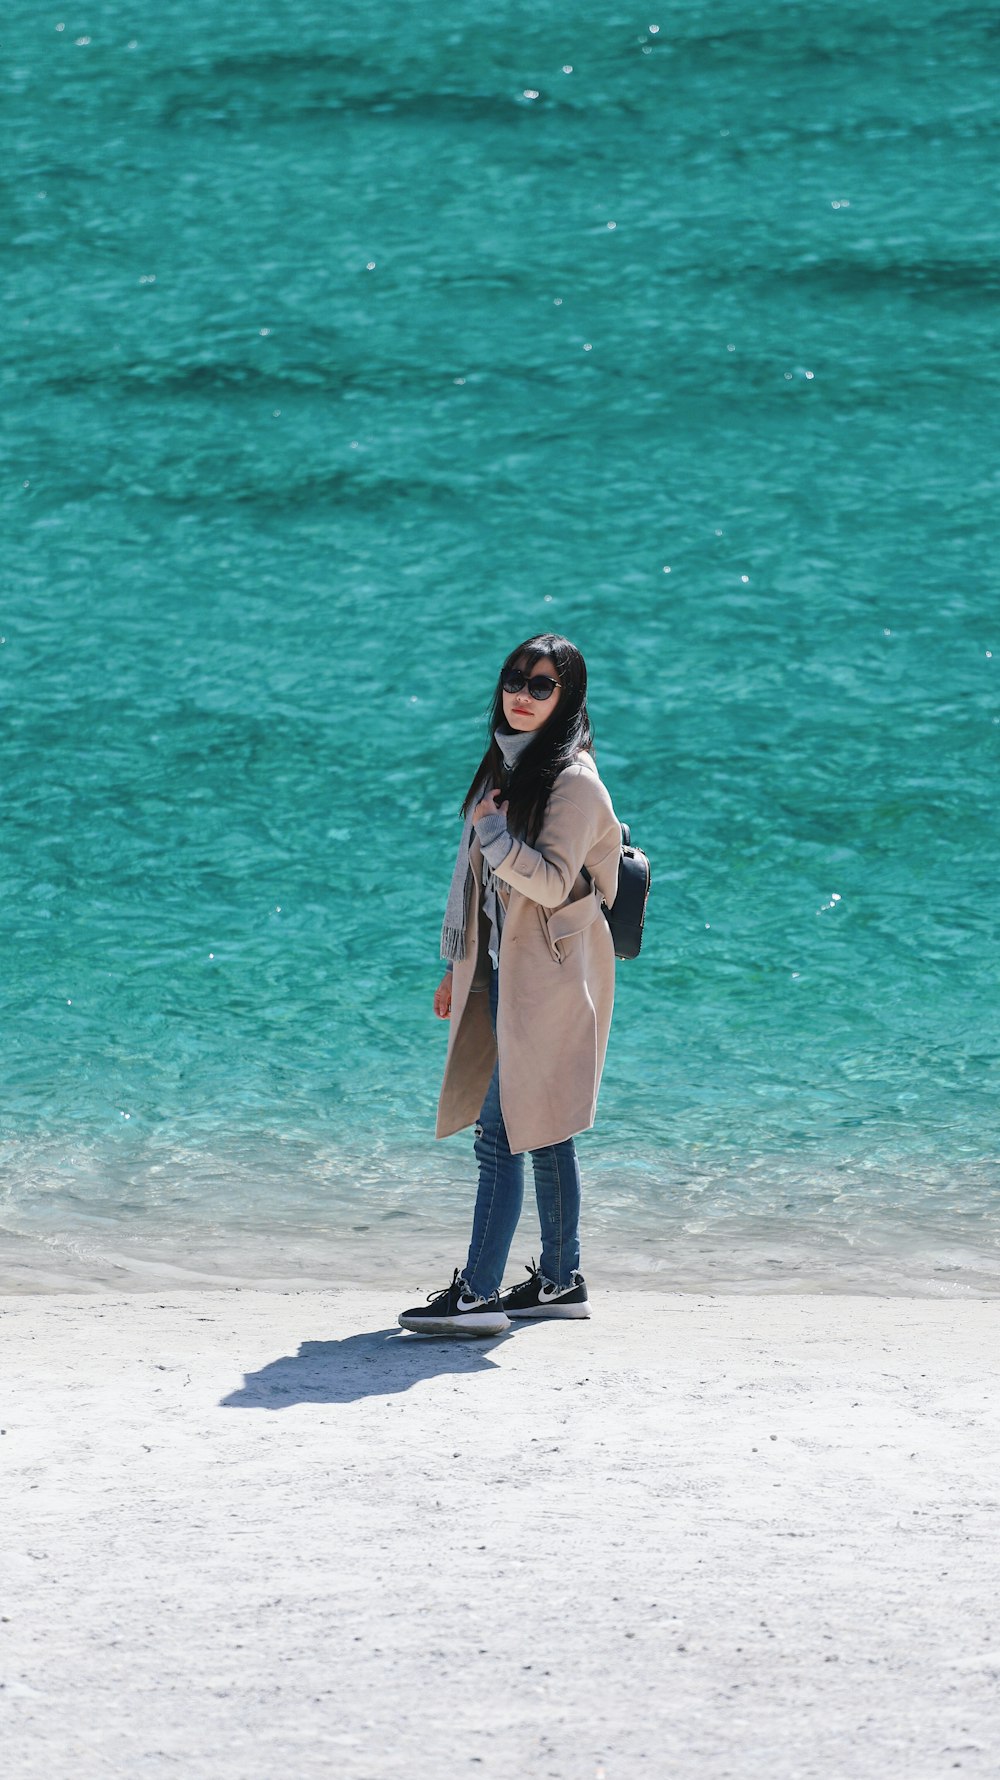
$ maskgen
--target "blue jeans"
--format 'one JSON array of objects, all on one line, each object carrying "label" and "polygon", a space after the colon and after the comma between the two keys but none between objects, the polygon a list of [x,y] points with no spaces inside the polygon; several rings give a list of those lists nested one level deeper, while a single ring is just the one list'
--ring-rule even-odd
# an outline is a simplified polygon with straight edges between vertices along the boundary
[{"label": "blue jeans", "polygon": [[[476,1129],[475,1150],[479,1165],[479,1182],[465,1279],[476,1295],[487,1298],[499,1288],[523,1204],[524,1182],[524,1157],[510,1151],[500,1105],[498,1063],[488,1087]],[[579,1264],[580,1174],[574,1142],[572,1137],[558,1144],[531,1151],[541,1235],[540,1271],[544,1277],[559,1287],[568,1286]],[[490,1011],[495,1032],[499,974],[493,970],[490,983]]]}]

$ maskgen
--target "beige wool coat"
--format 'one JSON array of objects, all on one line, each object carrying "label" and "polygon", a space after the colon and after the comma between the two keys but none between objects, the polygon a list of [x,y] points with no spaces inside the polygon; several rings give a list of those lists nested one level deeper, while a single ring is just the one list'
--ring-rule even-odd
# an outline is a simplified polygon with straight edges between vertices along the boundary
[{"label": "beige wool coat", "polygon": [[448,1050],[438,1111],[437,1137],[445,1137],[476,1122],[498,1056],[501,1109],[512,1153],[556,1144],[593,1125],[611,1021],[615,983],[615,952],[602,906],[616,898],[622,831],[591,755],[582,752],[557,777],[535,845],[517,839],[496,874],[506,905],[501,936],[496,1039],[490,1020],[488,928],[482,913],[482,851],[474,833],[469,856],[475,882],[467,923],[465,958],[454,965]]}]

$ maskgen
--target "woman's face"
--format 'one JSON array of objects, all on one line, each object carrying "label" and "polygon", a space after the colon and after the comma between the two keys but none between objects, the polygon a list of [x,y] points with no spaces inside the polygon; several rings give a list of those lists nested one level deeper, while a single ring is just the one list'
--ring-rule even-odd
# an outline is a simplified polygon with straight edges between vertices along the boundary
[{"label": "woman's face", "polygon": [[[557,683],[547,700],[536,700],[531,697],[526,686],[519,692],[502,692],[504,716],[511,729],[521,733],[530,733],[539,730],[553,714],[561,696],[561,690]],[[559,680],[557,670],[551,658],[543,657],[528,668],[523,658],[514,663],[531,679],[541,675],[555,681]]]}]

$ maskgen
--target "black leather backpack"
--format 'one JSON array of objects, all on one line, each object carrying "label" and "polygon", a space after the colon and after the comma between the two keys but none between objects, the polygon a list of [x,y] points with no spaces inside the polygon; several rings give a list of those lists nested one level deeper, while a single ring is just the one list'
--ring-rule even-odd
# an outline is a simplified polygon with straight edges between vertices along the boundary
[{"label": "black leather backpack", "polygon": [[651,870],[648,858],[641,850],[632,845],[629,826],[622,824],[622,856],[620,861],[617,894],[612,905],[603,908],[611,933],[616,957],[623,960],[637,957],[641,948],[645,916],[651,881]]}]

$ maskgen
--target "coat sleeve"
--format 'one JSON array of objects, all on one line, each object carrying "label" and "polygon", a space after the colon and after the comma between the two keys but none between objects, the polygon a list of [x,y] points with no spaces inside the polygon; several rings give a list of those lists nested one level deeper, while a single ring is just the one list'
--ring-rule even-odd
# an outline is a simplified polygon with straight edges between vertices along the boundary
[{"label": "coat sleeve", "polygon": [[544,908],[557,908],[569,900],[582,867],[598,841],[608,840],[608,848],[620,846],[620,832],[608,799],[589,796],[580,802],[558,787],[558,782],[552,793],[540,833],[534,846],[513,837],[507,855],[493,867],[497,877]]}]

